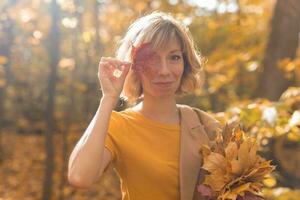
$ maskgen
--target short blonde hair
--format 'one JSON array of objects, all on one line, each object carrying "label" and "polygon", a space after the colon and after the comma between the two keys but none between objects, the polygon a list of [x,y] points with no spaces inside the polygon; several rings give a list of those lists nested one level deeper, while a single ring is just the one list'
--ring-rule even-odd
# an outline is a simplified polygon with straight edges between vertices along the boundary
[{"label": "short blonde hair", "polygon": [[[138,19],[131,24],[126,34],[122,40],[116,53],[116,57],[121,60],[131,61],[131,51],[132,45],[136,47],[144,43],[150,42],[152,47],[156,49],[164,47],[164,46],[174,34],[180,43],[183,53],[184,65],[184,69],[180,85],[176,91],[176,95],[181,96],[189,94],[194,94],[196,90],[202,87],[204,80],[204,76],[202,63],[202,59],[196,48],[189,29],[169,14],[156,11]],[[130,69],[125,81],[121,97],[125,98],[130,104],[134,103],[142,96],[143,92],[141,82],[134,70]]]}]

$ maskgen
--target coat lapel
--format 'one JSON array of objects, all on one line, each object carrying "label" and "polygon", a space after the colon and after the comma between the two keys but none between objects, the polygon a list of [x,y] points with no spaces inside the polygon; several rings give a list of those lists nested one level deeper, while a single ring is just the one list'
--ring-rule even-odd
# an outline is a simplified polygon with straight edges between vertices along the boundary
[{"label": "coat lapel", "polygon": [[181,118],[180,152],[179,165],[179,172],[180,200],[192,200],[194,192],[202,162],[199,153],[199,148],[201,144],[209,144],[209,139],[205,131],[203,126],[198,119],[197,114],[193,111],[191,107],[184,105],[179,105],[179,109]]}]

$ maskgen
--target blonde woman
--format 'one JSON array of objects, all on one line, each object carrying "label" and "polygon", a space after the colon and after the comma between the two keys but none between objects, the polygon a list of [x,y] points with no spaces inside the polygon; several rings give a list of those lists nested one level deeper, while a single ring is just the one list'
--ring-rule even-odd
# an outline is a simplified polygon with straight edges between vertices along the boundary
[{"label": "blonde woman", "polygon": [[[176,104],[175,98],[179,95],[192,94],[200,87],[203,81],[201,58],[196,49],[189,31],[184,25],[170,15],[160,12],[155,12],[138,19],[131,25],[121,42],[115,58],[109,57],[102,57],[99,65],[98,76],[103,94],[97,112],[81,138],[75,147],[70,157],[68,174],[69,182],[76,187],[87,188],[97,181],[111,163],[121,180],[122,199],[131,200],[172,200],[179,199],[184,200],[203,199],[195,193],[197,182],[201,181],[200,164],[200,159],[198,155],[198,147],[201,142],[208,142],[215,129],[221,125],[204,111],[198,110],[202,117],[203,122],[207,127],[200,126],[197,114],[192,117],[197,120],[192,124],[188,106]],[[120,112],[112,111],[121,95],[131,103],[132,107]]]}]

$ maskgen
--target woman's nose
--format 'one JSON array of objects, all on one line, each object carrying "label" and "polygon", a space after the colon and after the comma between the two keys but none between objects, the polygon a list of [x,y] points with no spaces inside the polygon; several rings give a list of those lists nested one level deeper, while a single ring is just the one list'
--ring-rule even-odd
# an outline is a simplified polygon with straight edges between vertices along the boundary
[{"label": "woman's nose", "polygon": [[161,59],[161,61],[158,67],[158,74],[161,75],[168,75],[170,72],[170,70],[166,59]]}]

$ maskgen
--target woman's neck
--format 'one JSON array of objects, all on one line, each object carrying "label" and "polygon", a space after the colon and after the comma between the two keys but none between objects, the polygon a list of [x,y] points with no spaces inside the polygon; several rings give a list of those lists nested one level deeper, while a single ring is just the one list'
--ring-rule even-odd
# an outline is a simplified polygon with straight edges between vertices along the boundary
[{"label": "woman's neck", "polygon": [[144,97],[143,101],[136,105],[133,109],[137,112],[138,112],[151,119],[162,122],[162,123],[179,124],[179,111],[177,107],[175,98],[171,98],[167,99],[167,98],[162,99],[156,98],[157,99],[152,98],[145,96],[147,97]]}]

